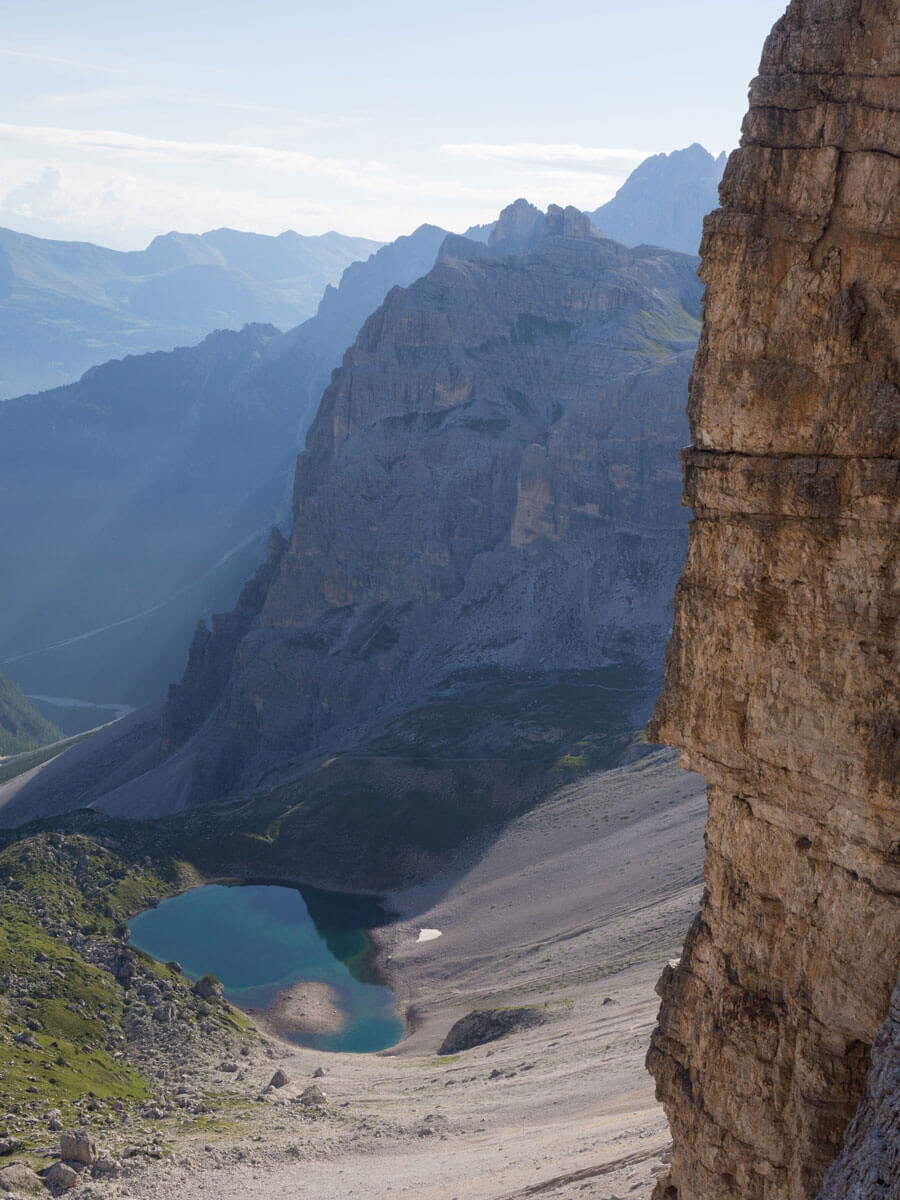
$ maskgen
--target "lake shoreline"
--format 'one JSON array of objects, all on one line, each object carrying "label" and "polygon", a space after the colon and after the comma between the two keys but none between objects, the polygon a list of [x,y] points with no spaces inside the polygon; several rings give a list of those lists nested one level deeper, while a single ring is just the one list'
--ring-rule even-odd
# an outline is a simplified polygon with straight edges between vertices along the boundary
[{"label": "lake shoreline", "polygon": [[[400,992],[398,977],[387,967],[391,955],[385,952],[394,939],[382,940],[377,935],[391,929],[398,916],[387,908],[383,899],[370,894],[333,891],[300,882],[228,875],[196,878],[161,898],[158,902],[129,917],[126,942],[161,962],[180,958],[177,949],[164,953],[157,944],[156,954],[134,940],[132,925],[137,919],[169,902],[209,887],[244,888],[280,888],[299,894],[307,918],[325,944],[329,941],[310,912],[308,891],[331,897],[339,903],[343,897],[370,900],[386,913],[387,920],[372,927],[347,927],[346,931],[359,935],[365,945],[347,960],[329,947],[334,960],[342,964],[356,983],[371,984],[391,993],[393,1018],[399,1027],[394,1041],[371,1050],[351,1050],[345,1046],[336,1046],[333,1052],[376,1053],[390,1051],[409,1034],[410,1024]],[[263,1034],[297,1046],[305,1040],[349,1036],[360,1018],[344,986],[311,978],[298,980],[280,988],[272,1002],[264,1007],[242,1003],[234,997],[234,982],[222,981],[228,1003],[251,1019]],[[211,963],[199,974],[217,975],[215,964]],[[196,971],[182,970],[187,979],[200,978]],[[315,960],[311,960],[310,970],[315,971]],[[284,958],[283,967],[292,960]]]}]

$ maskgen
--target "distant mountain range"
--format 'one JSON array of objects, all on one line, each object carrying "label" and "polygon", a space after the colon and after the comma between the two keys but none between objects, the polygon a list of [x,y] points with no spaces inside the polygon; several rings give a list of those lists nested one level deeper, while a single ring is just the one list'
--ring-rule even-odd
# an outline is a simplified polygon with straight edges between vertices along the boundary
[{"label": "distant mountain range", "polygon": [[[695,258],[650,246],[632,250],[600,236],[578,210],[551,207],[545,215],[521,200],[502,213],[488,245],[449,235],[432,270],[406,288],[395,287],[365,323],[324,393],[295,472],[290,537],[272,533],[266,559],[231,611],[198,628],[181,683],[171,689],[163,713],[156,704],[67,753],[6,801],[2,823],[89,803],[127,817],[173,814],[187,807],[191,833],[169,816],[165,836],[187,837],[225,873],[232,852],[244,871],[290,876],[326,861],[356,887],[381,888],[432,870],[451,853],[564,779],[621,758],[657,692],[673,586],[686,546],[687,515],[680,505],[679,449],[688,433],[683,400],[696,342],[701,291]],[[227,797],[246,799],[223,810],[204,807]]]},{"label": "distant mountain range", "polygon": [[0,399],[70,383],[90,367],[123,355],[194,344],[211,331],[223,328],[237,329],[249,322],[270,323],[286,329],[314,314],[324,287],[338,281],[346,265],[379,249],[380,242],[333,233],[308,238],[290,231],[274,237],[223,229],[199,235],[171,233],[155,238],[144,251],[121,252],[86,243],[51,241],[0,228]]},{"label": "distant mountain range", "polygon": [[242,582],[258,564],[271,525],[288,518],[294,462],[321,393],[366,316],[396,284],[407,285],[430,268],[447,231],[427,225],[346,270],[338,288],[327,288],[317,315],[286,335],[262,324],[211,334],[199,346],[126,358],[93,368],[77,384],[0,403],[0,534],[6,577],[17,582],[0,599],[0,659],[30,693],[139,704],[162,691],[179,672],[197,617],[231,605]]},{"label": "distant mountain range", "polygon": [[704,216],[718,206],[718,187],[723,174],[727,155],[723,152],[716,158],[696,142],[685,149],[650,157],[638,166],[611,200],[589,214],[592,223],[607,236],[630,246],[649,244],[692,254],[698,254]]},{"label": "distant mountain range", "polygon": [[[314,238],[287,231],[274,237],[223,229],[199,235],[171,233],[155,238],[144,251],[122,252],[87,243],[53,241],[0,229],[0,400],[73,382],[89,367],[125,355],[195,344],[215,329],[238,329],[251,322],[289,329],[314,314],[325,287],[336,284],[349,263],[367,258],[381,243],[331,232]],[[654,156],[638,166],[613,199],[588,215],[603,234],[628,245],[653,244],[689,253],[697,253],[703,215],[717,206],[717,189],[726,156],[715,158],[697,144],[686,149]],[[467,230],[470,240],[485,242],[494,226],[485,224]],[[359,313],[359,324],[381,301],[373,290],[368,308]]]},{"label": "distant mountain range", "polygon": [[[316,315],[282,335],[272,324],[255,323],[238,332],[218,332],[189,348],[130,357],[91,369],[74,385],[0,403],[0,535],[6,570],[17,584],[0,599],[0,665],[33,694],[143,704],[180,673],[185,650],[198,617],[231,607],[242,582],[260,562],[271,525],[287,528],[294,461],[328,380],[364,322],[395,286],[407,286],[430,270],[447,232],[428,225],[345,267],[338,286],[326,285]],[[187,286],[181,316],[192,313],[189,285],[195,267],[211,272],[232,271],[279,286],[288,261],[298,271],[313,242],[323,251],[326,239],[266,238],[221,231],[199,237],[166,235],[135,255],[9,235],[32,253],[31,281],[37,298],[39,279],[64,278],[71,293],[103,289],[97,281],[130,263],[129,286],[146,299],[154,288]],[[627,241],[655,244],[671,229],[693,224],[691,238],[698,241],[702,210],[713,205],[720,163],[699,146],[648,160],[591,220],[610,226],[616,212],[631,215]],[[499,235],[493,223],[470,229],[467,247],[493,239],[492,253],[521,254],[543,217],[523,201],[510,208]],[[16,305],[0,299],[0,341],[11,336],[6,318]],[[55,294],[62,314],[67,305],[48,283],[42,303]]]}]

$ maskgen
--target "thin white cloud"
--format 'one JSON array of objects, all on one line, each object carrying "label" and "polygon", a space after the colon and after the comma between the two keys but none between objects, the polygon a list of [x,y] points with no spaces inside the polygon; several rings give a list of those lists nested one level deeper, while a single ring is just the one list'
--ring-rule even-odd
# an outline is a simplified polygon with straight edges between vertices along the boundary
[{"label": "thin white cloud", "polygon": [[59,152],[76,152],[94,159],[119,161],[125,156],[145,166],[164,164],[229,168],[236,167],[262,169],[288,174],[324,177],[365,192],[380,194],[411,194],[425,198],[450,199],[493,200],[502,194],[497,189],[469,185],[454,179],[412,179],[402,177],[392,164],[376,161],[354,161],[315,155],[296,150],[253,144],[184,141],[149,137],[116,130],[88,130],[0,123],[0,143],[22,144],[32,150],[38,145],[50,147]]},{"label": "thin white cloud", "polygon": [[591,169],[610,169],[635,166],[649,157],[652,151],[624,148],[611,148],[584,146],[576,143],[542,143],[521,142],[504,144],[480,143],[444,143],[441,150],[452,155],[487,162],[502,162],[549,167]]},{"label": "thin white cloud", "polygon": [[149,84],[137,84],[118,87],[73,89],[43,92],[37,98],[37,102],[50,108],[64,108],[97,106],[116,107],[141,103],[172,106],[191,105],[259,116],[275,116],[289,123],[286,127],[295,135],[299,129],[336,129],[351,128],[367,123],[369,118],[359,115],[318,112],[302,112],[288,108],[240,102],[214,94],[204,94]]},{"label": "thin white cloud", "polygon": [[165,163],[197,163],[255,167],[323,175],[360,186],[382,186],[386,183],[395,184],[388,178],[389,164],[371,161],[360,163],[308,154],[300,151],[255,145],[188,141],[147,137],[122,131],[69,129],[52,126],[35,126],[0,123],[0,141],[50,146],[60,150],[73,150],[105,155],[125,155],[148,162]]},{"label": "thin white cloud", "polygon": [[7,47],[0,47],[0,57],[51,64],[84,69],[84,61],[75,58],[23,50],[19,50]]},{"label": "thin white cloud", "polygon": [[[155,176],[151,171],[92,161],[59,161],[42,167],[32,159],[11,157],[0,150],[0,225],[38,236],[91,241],[124,249],[142,248],[154,235],[173,229],[196,233],[223,226],[270,234],[293,228],[303,233],[324,233],[331,229],[388,240],[415,229],[424,219],[454,230],[493,219],[514,193],[504,188],[468,196],[465,188],[444,184],[424,206],[415,189],[402,186],[361,196],[348,187],[335,190],[325,180],[321,188],[295,187],[291,178],[281,193],[250,171],[242,183],[224,188],[214,183]],[[558,191],[549,198],[559,200]]]}]

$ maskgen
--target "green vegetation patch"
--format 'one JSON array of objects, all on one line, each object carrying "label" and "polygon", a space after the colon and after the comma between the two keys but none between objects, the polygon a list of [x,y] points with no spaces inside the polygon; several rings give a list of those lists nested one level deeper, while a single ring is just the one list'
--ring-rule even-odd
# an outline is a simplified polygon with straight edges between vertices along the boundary
[{"label": "green vegetation patch", "polygon": [[0,674],[0,755],[17,754],[59,740],[63,735],[58,727],[41,715],[18,686],[5,675]]},{"label": "green vegetation patch", "polygon": [[126,921],[136,912],[198,880],[195,872],[182,862],[160,857],[153,860],[82,833],[21,833],[0,852],[0,1111],[10,1113],[9,1129],[27,1148],[39,1143],[42,1132],[41,1116],[50,1108],[59,1110],[64,1122],[83,1121],[82,1109],[136,1104],[153,1094],[159,1080],[181,1069],[192,1053],[208,1050],[218,1054],[253,1035],[249,1021],[221,1000],[205,1001],[178,972],[125,945]]},{"label": "green vegetation patch", "polygon": [[47,934],[38,921],[13,902],[0,900],[0,1004],[3,1008],[2,1057],[0,1064],[0,1094],[7,1109],[38,1096],[62,1109],[89,1095],[99,1098],[139,1099],[147,1096],[147,1086],[140,1074],[121,1059],[124,1039],[120,1031],[123,1014],[121,991],[110,973],[89,964],[58,939]]}]

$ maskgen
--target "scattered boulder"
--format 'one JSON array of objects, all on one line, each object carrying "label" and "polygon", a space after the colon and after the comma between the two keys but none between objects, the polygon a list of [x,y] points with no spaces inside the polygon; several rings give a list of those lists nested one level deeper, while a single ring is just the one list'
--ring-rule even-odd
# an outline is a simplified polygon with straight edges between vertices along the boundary
[{"label": "scattered boulder", "polygon": [[33,1170],[24,1163],[15,1163],[0,1169],[0,1191],[31,1194],[41,1190],[41,1180]]},{"label": "scattered boulder", "polygon": [[13,1153],[17,1150],[21,1148],[22,1143],[16,1138],[8,1136],[0,1139],[0,1156],[7,1156]]},{"label": "scattered boulder", "polygon": [[222,999],[224,995],[224,988],[222,983],[213,975],[207,974],[193,984],[192,991],[203,1000],[206,1001]]},{"label": "scattered boulder", "polygon": [[279,1068],[273,1075],[270,1081],[269,1087],[279,1088],[284,1086],[290,1082],[289,1078],[285,1072]]},{"label": "scattered boulder", "polygon": [[62,1133],[60,1141],[60,1158],[65,1162],[77,1162],[88,1166],[92,1165],[98,1156],[96,1144],[92,1141],[88,1132],[83,1129],[76,1132],[67,1131]]},{"label": "scattered boulder", "polygon": [[451,1027],[437,1051],[440,1056],[459,1053],[493,1041],[513,1033],[537,1027],[546,1021],[544,1011],[533,1008],[523,1007],[474,1011],[461,1018]]},{"label": "scattered boulder", "polygon": [[313,1072],[313,1078],[323,1078],[326,1074],[326,1070],[320,1066]]},{"label": "scattered boulder", "polygon": [[52,1132],[61,1132],[63,1129],[63,1124],[58,1114],[52,1114],[48,1122],[48,1129]]},{"label": "scattered boulder", "polygon": [[219,1064],[219,1071],[226,1073],[234,1073],[238,1071],[238,1064],[233,1061],[224,1061]]},{"label": "scattered boulder", "polygon": [[121,1170],[121,1163],[106,1154],[97,1158],[92,1167],[92,1172],[95,1176],[104,1177],[112,1177],[117,1175]]},{"label": "scattered boulder", "polygon": [[299,1097],[299,1101],[303,1106],[310,1107],[324,1107],[327,1103],[327,1097],[324,1091],[317,1085],[311,1085],[304,1090]]},{"label": "scattered boulder", "polygon": [[177,960],[170,960],[164,964],[168,970],[176,974],[182,974],[182,966]]},{"label": "scattered boulder", "polygon": [[49,1167],[43,1176],[45,1184],[50,1191],[57,1193],[67,1191],[75,1187],[79,1180],[79,1175],[73,1168],[62,1162],[56,1162]]}]

